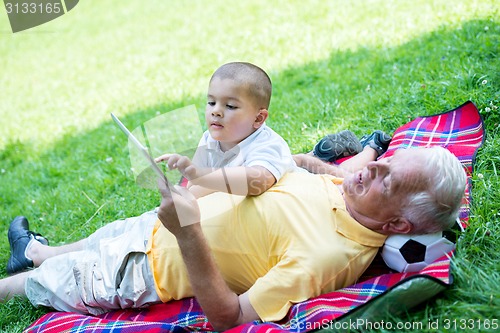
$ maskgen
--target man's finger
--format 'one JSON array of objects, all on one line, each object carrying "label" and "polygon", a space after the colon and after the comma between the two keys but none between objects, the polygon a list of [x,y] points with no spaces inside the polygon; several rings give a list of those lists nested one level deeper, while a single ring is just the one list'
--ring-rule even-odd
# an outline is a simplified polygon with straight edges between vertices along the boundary
[{"label": "man's finger", "polygon": [[162,197],[170,197],[173,195],[169,186],[165,181],[165,180],[159,177],[158,176],[157,182],[160,193],[161,193]]},{"label": "man's finger", "polygon": [[175,192],[180,195],[190,199],[194,199],[194,197],[191,193],[186,187],[180,186],[174,186]]}]

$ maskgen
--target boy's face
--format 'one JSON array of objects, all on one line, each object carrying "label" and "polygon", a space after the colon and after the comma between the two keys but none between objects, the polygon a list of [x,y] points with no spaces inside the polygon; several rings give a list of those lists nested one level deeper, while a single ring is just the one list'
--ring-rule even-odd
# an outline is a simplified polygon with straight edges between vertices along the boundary
[{"label": "boy's face", "polygon": [[222,79],[215,77],[211,82],[208,89],[206,111],[205,115],[208,129],[213,139],[220,141],[220,145],[223,151],[230,149],[246,138],[262,125],[266,119],[268,114],[267,110],[263,108],[259,108],[249,93],[249,89],[245,85],[230,79]]}]

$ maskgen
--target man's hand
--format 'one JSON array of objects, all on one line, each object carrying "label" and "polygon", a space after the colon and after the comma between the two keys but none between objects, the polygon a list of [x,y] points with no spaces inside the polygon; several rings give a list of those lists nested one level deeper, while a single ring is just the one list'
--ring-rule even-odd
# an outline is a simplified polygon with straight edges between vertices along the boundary
[{"label": "man's hand", "polygon": [[182,228],[200,222],[200,213],[196,198],[185,187],[175,186],[175,190],[168,187],[168,186],[163,180],[159,179],[158,184],[162,199],[158,212],[158,217],[164,226],[177,237],[181,235]]}]

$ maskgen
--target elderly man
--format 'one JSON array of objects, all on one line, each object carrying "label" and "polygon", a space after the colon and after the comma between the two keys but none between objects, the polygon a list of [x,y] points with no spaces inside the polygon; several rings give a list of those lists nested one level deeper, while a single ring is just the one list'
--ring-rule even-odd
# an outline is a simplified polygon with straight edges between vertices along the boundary
[{"label": "elderly man", "polygon": [[[148,212],[139,217],[111,223],[82,241],[60,247],[50,247],[36,240],[23,217],[12,221],[9,231],[12,255],[26,267],[33,266],[38,268],[0,280],[0,299],[7,299],[14,295],[26,295],[33,304],[49,306],[59,310],[96,314],[120,308],[139,307],[195,295],[215,330],[222,330],[253,320],[277,321],[283,318],[292,304],[353,284],[368,266],[387,236],[396,233],[426,233],[447,228],[456,219],[464,190],[466,176],[460,162],[444,148],[398,150],[393,157],[370,162],[362,169],[340,179],[333,176],[297,172],[288,174],[263,195],[243,197],[219,192],[197,200],[188,191],[179,187],[179,194],[173,194],[165,184],[160,183],[162,202],[157,212]],[[311,162],[306,157],[302,166]]]}]

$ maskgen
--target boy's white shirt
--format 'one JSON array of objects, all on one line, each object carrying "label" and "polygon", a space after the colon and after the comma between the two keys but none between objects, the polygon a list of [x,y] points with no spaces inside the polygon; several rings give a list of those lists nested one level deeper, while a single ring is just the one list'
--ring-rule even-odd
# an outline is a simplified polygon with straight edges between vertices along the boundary
[{"label": "boy's white shirt", "polygon": [[261,127],[230,150],[223,152],[220,147],[220,142],[213,139],[208,131],[205,132],[200,140],[197,150],[193,159],[193,164],[199,167],[219,168],[224,167],[247,166],[261,166],[265,168],[274,175],[277,181],[287,172],[298,170],[288,146],[284,139],[270,128],[264,123]]}]

